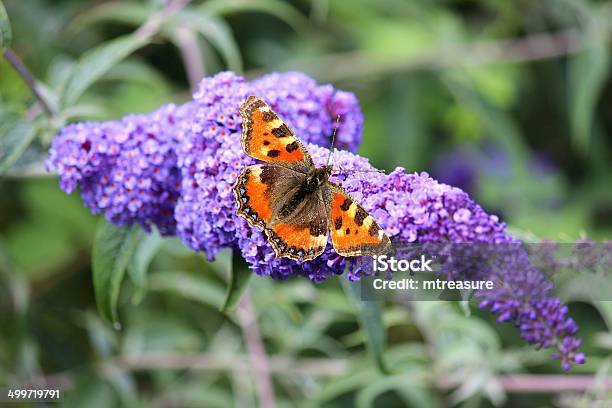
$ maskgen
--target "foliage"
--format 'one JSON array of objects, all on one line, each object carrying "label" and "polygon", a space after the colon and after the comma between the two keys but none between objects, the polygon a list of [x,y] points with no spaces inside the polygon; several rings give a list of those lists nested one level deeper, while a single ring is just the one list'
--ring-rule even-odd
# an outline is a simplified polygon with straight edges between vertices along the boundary
[{"label": "foliage", "polygon": [[[432,302],[358,304],[352,286],[336,278],[317,285],[299,278],[281,282],[250,276],[229,251],[210,263],[172,238],[112,227],[90,215],[76,195],[65,195],[42,166],[51,138],[68,122],[117,118],[124,114],[148,111],[163,103],[188,101],[194,79],[226,69],[245,72],[248,78],[265,72],[295,69],[358,94],[366,120],[361,152],[379,168],[430,172],[440,179],[466,189],[481,205],[507,222],[514,235],[531,242],[547,239],[571,242],[584,236],[606,240],[612,231],[611,158],[610,25],[612,9],[607,2],[552,0],[533,2],[452,1],[440,2],[381,1],[158,1],[3,0],[0,9],[0,187],[0,384],[27,384],[42,377],[67,385],[65,406],[255,405],[258,392],[249,360],[250,340],[241,313],[250,311],[256,315],[278,405],[345,406],[544,406],[585,406],[611,397],[602,383],[609,374],[612,316],[608,302],[592,301],[571,275],[557,288],[580,327],[588,362],[576,372],[598,376],[594,386],[581,394],[563,393],[529,396],[506,389],[502,378],[519,372],[561,374],[547,354],[526,349],[516,333],[470,303]],[[16,69],[14,55],[21,59],[36,80],[29,85]],[[241,300],[247,290],[254,304]],[[108,323],[121,322],[121,331]]]}]

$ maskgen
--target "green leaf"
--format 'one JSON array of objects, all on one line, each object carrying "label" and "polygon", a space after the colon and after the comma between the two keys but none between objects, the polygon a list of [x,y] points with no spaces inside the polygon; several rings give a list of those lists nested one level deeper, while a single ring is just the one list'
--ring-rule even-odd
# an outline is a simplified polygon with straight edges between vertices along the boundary
[{"label": "green leaf", "polygon": [[[167,21],[162,27],[162,31],[165,37],[172,39],[174,28],[179,27],[186,27],[199,33],[204,37],[216,48],[227,63],[228,68],[236,72],[242,72],[242,59],[237,45],[229,26],[221,19],[213,15],[208,14],[200,9],[190,8],[185,8]],[[126,3],[109,3],[95,8],[79,16],[73,24],[73,29],[78,30],[90,24],[107,21],[111,21],[134,25],[143,24],[149,17],[153,10],[150,6]]]},{"label": "green leaf", "polygon": [[384,361],[383,355],[386,342],[385,330],[382,318],[382,311],[379,302],[373,301],[364,301],[360,299],[361,289],[360,282],[353,282],[343,279],[342,284],[346,294],[351,299],[357,310],[356,311],[360,325],[366,336],[366,341],[368,349],[376,365],[382,373],[388,374],[389,371]]},{"label": "green leaf", "polygon": [[[388,132],[391,141],[388,145],[385,157],[386,162],[399,163],[409,169],[422,168],[427,165],[427,136],[423,130],[423,107],[420,101],[422,78],[415,75],[408,76],[404,75],[396,75],[390,79],[391,84],[386,108],[388,119]],[[369,143],[379,143],[376,138]],[[408,133],[411,137],[405,137]]]},{"label": "green leaf", "polygon": [[309,25],[308,19],[294,8],[285,2],[277,0],[212,0],[205,3],[199,8],[210,15],[224,16],[236,13],[249,12],[259,12],[272,15],[280,19],[286,23],[296,31],[304,31]]},{"label": "green leaf", "polygon": [[[566,301],[577,301],[592,302],[595,306],[597,301],[603,299],[607,299],[612,290],[612,282],[608,276],[591,273],[576,273],[573,271],[563,271],[557,273],[555,282],[557,287],[556,292],[560,298]],[[605,315],[601,315],[608,321],[606,322],[612,324],[612,320],[608,320]]]},{"label": "green leaf", "polygon": [[105,219],[101,219],[98,224],[94,239],[92,255],[93,282],[97,306],[100,313],[104,318],[113,323],[115,328],[120,328],[117,312],[117,306],[121,284],[127,267],[141,238],[142,230],[137,226],[119,228],[109,223]]},{"label": "green leaf", "polygon": [[208,15],[198,11],[184,9],[178,13],[168,22],[169,26],[186,27],[198,32],[210,42],[220,53],[226,62],[230,70],[237,72],[242,72],[243,66],[242,59],[237,44],[229,27],[224,21],[216,17]]},{"label": "green leaf", "polygon": [[596,39],[592,41],[594,45],[587,48],[582,52],[571,59],[569,66],[569,111],[573,145],[582,154],[587,153],[591,139],[593,123],[598,99],[607,81],[609,73],[610,60],[605,40]]},{"label": "green leaf", "polygon": [[240,256],[239,251],[234,251],[232,255],[232,260],[230,272],[230,279],[223,304],[220,309],[223,312],[227,312],[233,310],[239,302],[240,298],[246,289],[252,275],[251,270],[246,265]]},{"label": "green leaf", "polygon": [[370,366],[365,368],[361,367],[354,367],[345,375],[334,378],[327,382],[323,383],[321,389],[312,396],[313,400],[319,403],[333,400],[344,394],[347,394],[363,388],[380,378],[380,374]]},{"label": "green leaf", "polygon": [[604,319],[609,330],[612,332],[612,302],[606,301],[596,301],[592,303],[598,310],[602,317]]},{"label": "green leaf", "polygon": [[[60,276],[68,265],[73,265],[81,254],[90,252],[92,238],[95,227],[95,220],[76,194],[68,195],[59,189],[57,180],[50,178],[28,177],[19,179],[19,188],[12,194],[0,193],[5,198],[20,204],[20,214],[16,223],[6,230],[6,234],[0,240],[5,244],[14,269],[20,277],[33,281],[42,281]],[[34,149],[29,149],[14,168],[20,174],[27,173],[28,167],[23,164]],[[44,164],[41,170],[44,172]]]},{"label": "green leaf", "polygon": [[174,292],[185,298],[197,301],[210,306],[216,309],[220,308],[224,301],[224,287],[218,282],[208,278],[182,271],[163,271],[150,274],[149,285],[150,290]]},{"label": "green leaf", "polygon": [[136,59],[129,59],[118,64],[106,73],[103,80],[128,82],[141,84],[145,86],[154,86],[158,87],[169,88],[165,78],[157,69],[144,61]]},{"label": "green leaf", "polygon": [[6,10],[1,0],[0,1],[0,52],[9,47],[12,39],[12,33],[10,24]]},{"label": "green leaf", "polygon": [[424,407],[431,407],[440,406],[439,401],[436,401],[433,393],[422,385],[419,379],[417,370],[412,370],[412,372],[396,376],[388,376],[378,379],[364,387],[357,393],[356,404],[356,408],[364,408],[376,406],[376,398],[388,391],[394,391],[403,399],[407,406]]},{"label": "green leaf", "polygon": [[5,174],[8,169],[20,158],[34,139],[37,133],[37,127],[31,122],[23,120],[17,115],[13,113],[0,113],[0,175]]},{"label": "green leaf", "polygon": [[135,287],[135,290],[132,299],[133,304],[137,304],[140,303],[146,291],[147,283],[147,272],[150,264],[154,257],[158,252],[163,243],[163,239],[156,230],[145,236],[137,245],[137,247],[133,255],[130,260],[128,267],[128,275]]},{"label": "green leaf", "polygon": [[74,67],[62,92],[60,106],[64,108],[68,107],[74,104],[79,98],[89,87],[114,66],[133,52],[147,43],[151,35],[145,36],[127,35],[102,44],[90,50],[83,55]]},{"label": "green leaf", "polygon": [[95,24],[110,22],[134,25],[139,25],[145,22],[157,8],[149,4],[142,4],[131,2],[116,2],[103,3],[95,7],[89,8],[72,20],[68,28],[69,31],[75,33]]},{"label": "green leaf", "polygon": [[80,323],[87,332],[91,348],[99,358],[109,358],[117,353],[118,349],[118,334],[114,331],[99,318],[101,317],[92,311],[88,311],[83,313],[77,313],[77,317]]},{"label": "green leaf", "polygon": [[75,375],[73,379],[75,388],[65,395],[65,399],[61,405],[63,408],[80,408],[86,406],[89,408],[105,408],[111,406],[119,406],[118,398],[112,387],[105,378],[89,370],[79,370]]},{"label": "green leaf", "polygon": [[88,119],[88,120],[95,119],[103,119],[107,118],[109,114],[107,110],[102,106],[98,104],[92,103],[82,103],[70,107],[63,110],[61,117],[62,121],[66,123]]}]

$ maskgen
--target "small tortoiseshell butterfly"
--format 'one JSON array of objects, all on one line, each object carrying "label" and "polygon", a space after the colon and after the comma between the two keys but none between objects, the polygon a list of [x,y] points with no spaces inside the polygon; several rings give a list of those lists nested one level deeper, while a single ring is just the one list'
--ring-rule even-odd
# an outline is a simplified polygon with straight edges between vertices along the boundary
[{"label": "small tortoiseshell butterfly", "polygon": [[252,225],[264,231],[277,256],[303,261],[311,260],[323,253],[328,241],[328,231],[331,231],[332,244],[336,252],[343,256],[373,255],[388,252],[391,245],[389,238],[370,215],[338,185],[328,181],[333,166],[315,167],[310,155],[289,127],[259,97],[251,96],[239,108],[243,119],[242,147],[246,154],[267,163],[247,166],[238,177],[233,190],[238,205],[237,214],[245,219]]}]

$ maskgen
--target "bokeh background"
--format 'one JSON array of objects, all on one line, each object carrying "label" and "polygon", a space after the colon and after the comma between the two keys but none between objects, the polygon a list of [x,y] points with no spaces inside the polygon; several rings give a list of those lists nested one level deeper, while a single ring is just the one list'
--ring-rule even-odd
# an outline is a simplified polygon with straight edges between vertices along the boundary
[{"label": "bokeh background", "polygon": [[[119,299],[120,331],[115,329],[98,315],[92,287],[91,250],[97,218],[84,209],[77,194],[66,195],[42,166],[51,137],[66,123],[82,120],[104,120],[153,109],[166,102],[184,103],[201,77],[229,69],[251,78],[273,71],[297,70],[358,95],[365,118],[364,141],[358,152],[385,170],[427,171],[437,179],[465,190],[484,208],[507,222],[511,233],[529,242],[609,239],[612,231],[612,77],[610,73],[612,3],[604,1],[570,0],[444,0],[434,1],[370,0],[252,0],[168,1],[3,0],[12,29],[11,51],[20,58],[38,82],[37,89],[52,113],[48,115],[6,57],[0,62],[0,384],[54,384],[66,389],[65,406],[171,407],[176,406],[355,406],[570,407],[610,406],[611,400],[605,385],[611,376],[612,304],[559,288],[580,328],[588,363],[573,368],[571,375],[582,375],[579,390],[568,390],[558,362],[550,359],[550,352],[530,349],[510,325],[499,325],[475,304],[422,302],[381,307],[381,324],[387,337],[384,358],[391,371],[382,374],[368,352],[359,322],[360,305],[348,296],[339,277],[317,285],[300,278],[282,282],[254,277],[237,312],[221,313],[231,256],[225,252],[214,264],[185,248],[177,239],[149,236],[138,267],[148,272],[145,293],[126,278]],[[110,41],[153,23],[159,30],[145,42],[129,49],[107,51],[90,69],[102,71],[72,104],[60,104],[62,88],[73,67]],[[263,400],[250,362],[258,344],[264,348],[274,392]],[[529,373],[529,388],[514,381]]]}]

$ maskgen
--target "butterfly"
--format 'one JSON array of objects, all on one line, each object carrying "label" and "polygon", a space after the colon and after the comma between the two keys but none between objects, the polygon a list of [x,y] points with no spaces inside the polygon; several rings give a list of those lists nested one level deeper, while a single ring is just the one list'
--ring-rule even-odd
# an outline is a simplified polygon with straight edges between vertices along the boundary
[{"label": "butterfly", "polygon": [[329,232],[335,252],[343,256],[375,255],[388,252],[392,246],[389,237],[361,205],[349,196],[344,189],[329,180],[333,166],[315,167],[311,156],[294,133],[263,100],[255,96],[249,96],[240,108],[242,119],[242,148],[247,155],[264,162],[246,167],[237,178],[233,190],[237,204],[237,214],[245,219],[253,226],[263,230],[277,257],[285,257],[300,261],[312,260],[322,254],[327,244]]}]

